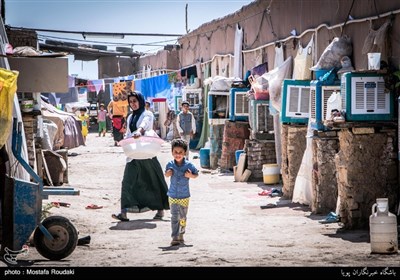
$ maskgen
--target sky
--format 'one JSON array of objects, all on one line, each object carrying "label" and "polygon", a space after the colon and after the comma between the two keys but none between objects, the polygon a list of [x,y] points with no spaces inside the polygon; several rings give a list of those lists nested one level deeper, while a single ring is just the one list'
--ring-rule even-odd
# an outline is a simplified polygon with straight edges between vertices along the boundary
[{"label": "sky", "polygon": [[[187,30],[193,31],[203,24],[230,14],[240,10],[242,6],[249,5],[253,0],[142,0],[5,0],[5,24],[15,27],[87,32],[145,33],[170,34],[186,34],[185,8],[187,3]],[[109,43],[109,49],[113,49],[117,46],[122,47],[133,47],[134,51],[149,53],[154,53],[163,48],[164,45],[177,43],[177,37],[169,37],[127,36],[123,39],[90,38],[85,40],[82,35],[74,34],[38,32],[42,39],[67,41],[72,38],[80,41],[74,41],[82,44],[87,43],[104,45]],[[97,64],[92,62],[75,61],[71,55],[69,68],[71,74],[75,74],[82,78],[97,79]],[[148,44],[161,46],[141,46],[136,44]]]}]

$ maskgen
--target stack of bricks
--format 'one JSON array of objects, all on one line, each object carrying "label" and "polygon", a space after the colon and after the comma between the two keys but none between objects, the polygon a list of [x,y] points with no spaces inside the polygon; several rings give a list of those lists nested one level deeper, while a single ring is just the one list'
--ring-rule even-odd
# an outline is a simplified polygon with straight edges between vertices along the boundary
[{"label": "stack of bricks", "polygon": [[236,150],[242,150],[244,146],[245,141],[249,138],[249,126],[248,122],[244,122],[236,121],[237,122],[229,121],[225,121],[224,132],[222,146],[222,150],[221,157],[219,161],[219,164],[221,172],[229,170],[233,170],[233,166],[235,165],[235,161],[236,159],[235,154]]},{"label": "stack of bricks", "polygon": [[35,49],[39,48],[38,47],[38,43],[37,34],[35,31],[31,31],[23,30],[25,31],[15,30],[7,30],[7,37],[9,41],[9,42],[13,47],[14,48],[20,46],[28,46],[32,47]]},{"label": "stack of bricks", "polygon": [[251,171],[251,175],[248,181],[263,181],[263,173],[262,169],[264,164],[277,163],[276,156],[275,145],[275,141],[271,140],[246,140],[245,143],[244,150],[247,156],[247,169]]},{"label": "stack of bricks", "polygon": [[283,186],[282,185],[283,197],[285,199],[292,199],[296,178],[301,165],[302,160],[306,147],[306,142],[307,126],[299,126],[293,125],[283,124],[281,130],[282,161],[281,170]]},{"label": "stack of bricks", "polygon": [[37,132],[37,118],[34,116],[30,114],[23,114],[23,122],[25,135],[27,144],[28,154],[29,165],[34,169],[36,170],[36,166],[35,143],[34,138]]}]

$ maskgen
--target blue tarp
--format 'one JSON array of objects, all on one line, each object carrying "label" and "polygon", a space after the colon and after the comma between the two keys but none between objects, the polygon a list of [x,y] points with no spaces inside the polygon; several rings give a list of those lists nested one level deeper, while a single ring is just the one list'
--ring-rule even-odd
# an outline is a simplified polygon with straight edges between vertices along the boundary
[{"label": "blue tarp", "polygon": [[135,80],[135,90],[139,91],[144,95],[145,99],[157,97],[159,97],[157,94],[162,92],[165,91],[171,87],[171,86],[168,81],[168,74],[164,74],[166,75],[162,75],[143,79],[139,80]]}]

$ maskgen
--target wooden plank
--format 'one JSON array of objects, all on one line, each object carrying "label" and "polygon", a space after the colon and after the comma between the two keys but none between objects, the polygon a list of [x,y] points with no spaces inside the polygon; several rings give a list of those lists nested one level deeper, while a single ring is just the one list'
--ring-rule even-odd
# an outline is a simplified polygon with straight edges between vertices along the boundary
[{"label": "wooden plank", "polygon": [[246,153],[241,153],[238,161],[236,174],[235,181],[237,181],[239,182],[242,175],[245,169],[246,161]]},{"label": "wooden plank", "polygon": [[238,182],[237,177],[237,166],[233,166],[234,181],[234,182]]},{"label": "wooden plank", "polygon": [[249,178],[250,177],[252,172],[248,169],[246,169],[243,173],[241,177],[240,178],[240,182],[247,182]]},{"label": "wooden plank", "polygon": [[42,149],[41,152],[43,162],[43,166],[45,167],[46,174],[46,178],[47,178],[50,185],[50,186],[54,186],[52,181],[50,172],[49,172],[45,157]]},{"label": "wooden plank", "polygon": [[42,149],[40,149],[36,151],[37,167],[37,173],[40,178],[43,178],[43,159],[41,154]]}]

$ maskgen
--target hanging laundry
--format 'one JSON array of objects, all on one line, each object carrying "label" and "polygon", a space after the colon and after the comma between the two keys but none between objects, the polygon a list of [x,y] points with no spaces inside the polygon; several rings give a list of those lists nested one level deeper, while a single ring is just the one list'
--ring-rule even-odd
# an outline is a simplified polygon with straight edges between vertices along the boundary
[{"label": "hanging laundry", "polygon": [[283,64],[284,60],[283,44],[279,43],[275,45],[275,53],[274,68],[276,68]]},{"label": "hanging laundry", "polygon": [[0,147],[2,147],[6,142],[11,131],[12,120],[13,114],[13,104],[15,95],[17,88],[17,80],[19,72],[0,68]]},{"label": "hanging laundry", "polygon": [[377,30],[373,30],[370,26],[370,30],[369,33],[366,38],[363,45],[362,54],[366,54],[370,52],[380,52],[385,44],[387,31],[390,25],[390,20],[388,20]]}]

